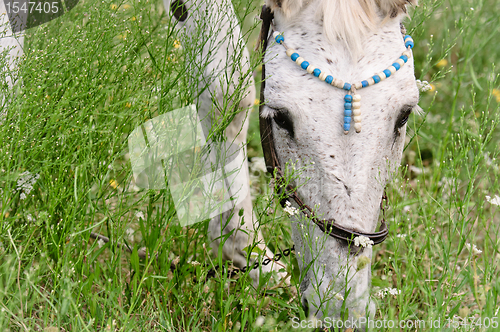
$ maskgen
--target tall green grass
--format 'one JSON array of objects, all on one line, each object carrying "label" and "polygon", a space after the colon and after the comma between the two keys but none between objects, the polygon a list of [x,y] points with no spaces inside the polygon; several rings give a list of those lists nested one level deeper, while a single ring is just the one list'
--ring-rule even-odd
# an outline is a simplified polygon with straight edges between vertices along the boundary
[{"label": "tall green grass", "polygon": [[[184,71],[184,62],[190,60],[177,41],[176,29],[167,18],[160,1],[114,2],[84,1],[65,16],[27,33],[24,59],[19,71],[23,81],[0,123],[0,230],[0,330],[6,330],[115,331],[143,330],[162,331],[289,330],[294,317],[305,318],[297,292],[264,278],[256,289],[248,277],[230,278],[220,275],[205,283],[208,264],[224,263],[210,253],[205,222],[182,229],[176,221],[175,209],[167,191],[142,191],[134,187],[127,152],[127,136],[136,126],[162,113],[195,102],[196,95]],[[408,142],[399,176],[388,186],[389,207],[386,217],[390,222],[391,236],[374,250],[372,292],[378,307],[375,319],[424,320],[428,324],[419,330],[447,330],[429,328],[429,320],[465,322],[464,318],[498,318],[500,285],[498,275],[500,207],[486,199],[499,194],[498,131],[500,92],[497,69],[500,47],[494,38],[498,33],[500,4],[493,0],[422,1],[405,24],[417,43],[414,50],[417,78],[431,82],[433,90],[421,94],[422,116],[414,115],[408,126]],[[291,247],[289,222],[280,208],[272,201],[267,176],[255,165],[252,177],[256,211],[271,249]],[[234,3],[249,37],[255,38],[253,15],[257,14],[256,4]],[[261,156],[256,109],[252,113],[248,155]],[[294,257],[284,262],[296,285],[299,279]],[[378,291],[390,287],[401,291],[400,295],[377,298]],[[91,230],[111,238],[106,245],[90,239]],[[466,325],[448,331],[496,330]],[[117,241],[134,248],[131,254],[116,247]],[[145,246],[151,258],[140,259],[137,251]],[[472,244],[483,252],[474,255]]]}]

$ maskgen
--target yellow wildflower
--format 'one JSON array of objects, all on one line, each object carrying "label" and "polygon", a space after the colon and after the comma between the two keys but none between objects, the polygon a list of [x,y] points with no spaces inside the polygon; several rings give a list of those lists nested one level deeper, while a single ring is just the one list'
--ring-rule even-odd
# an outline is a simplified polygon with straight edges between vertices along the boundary
[{"label": "yellow wildflower", "polygon": [[173,47],[177,49],[177,48],[181,47],[181,45],[180,41],[176,40],[175,40],[173,44]]},{"label": "yellow wildflower", "polygon": [[115,4],[111,4],[110,8],[113,10],[116,10],[117,9],[117,5]]},{"label": "yellow wildflower", "polygon": [[496,89],[493,89],[492,91],[492,95],[495,97],[496,101],[500,103],[500,90]]},{"label": "yellow wildflower", "polygon": [[131,8],[132,7],[128,4],[125,4],[121,7],[123,7],[123,9],[127,10]]},{"label": "yellow wildflower", "polygon": [[254,105],[258,106],[259,104],[260,106],[260,100],[256,98],[254,101]]},{"label": "yellow wildflower", "polygon": [[133,105],[129,102],[128,102],[124,105],[128,108],[129,108]]},{"label": "yellow wildflower", "polygon": [[118,184],[116,180],[112,179],[113,180],[109,180],[111,181],[109,182],[111,186],[115,189],[118,187]]},{"label": "yellow wildflower", "polygon": [[136,17],[134,16],[130,18],[132,19],[130,20],[135,21],[136,19]]},{"label": "yellow wildflower", "polygon": [[440,60],[436,65],[438,68],[442,68],[448,65],[448,60],[447,60],[443,58],[443,59]]}]

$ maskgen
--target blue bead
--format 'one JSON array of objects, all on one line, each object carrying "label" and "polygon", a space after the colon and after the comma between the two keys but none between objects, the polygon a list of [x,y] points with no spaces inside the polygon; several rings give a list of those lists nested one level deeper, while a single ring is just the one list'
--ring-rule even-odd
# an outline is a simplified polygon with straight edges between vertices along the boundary
[{"label": "blue bead", "polygon": [[351,117],[349,116],[345,116],[344,119],[344,123],[351,123]]},{"label": "blue bead", "polygon": [[299,54],[297,53],[293,53],[291,56],[291,60],[294,61],[298,60],[296,59],[299,58]]},{"label": "blue bead", "polygon": [[280,43],[284,42],[284,37],[282,35],[278,35],[275,39],[277,43],[278,43],[282,44]]},{"label": "blue bead", "polygon": [[345,83],[343,87],[344,90],[350,90],[351,88],[351,84],[347,83]]},{"label": "blue bead", "polygon": [[301,68],[305,70],[306,70],[309,65],[310,64],[306,61],[304,61],[303,63],[302,61]]},{"label": "blue bead", "polygon": [[375,75],[372,77],[375,83],[379,83],[381,80],[379,76],[377,75]]},{"label": "blue bead", "polygon": [[364,80],[361,82],[362,86],[362,87],[366,87],[370,85],[369,84],[368,81]]},{"label": "blue bead", "polygon": [[321,71],[321,70],[316,68],[313,72],[313,74],[316,78],[317,77],[320,75]]},{"label": "blue bead", "polygon": [[385,69],[384,71],[383,69],[383,73],[386,75],[387,78],[391,76],[391,73],[389,69]]},{"label": "blue bead", "polygon": [[349,117],[353,116],[352,115],[352,110],[350,109],[345,109],[344,112],[344,116]]},{"label": "blue bead", "polygon": [[408,61],[408,57],[406,55],[402,55],[401,57],[400,55],[400,59],[401,59],[406,63]]},{"label": "blue bead", "polygon": [[349,103],[352,102],[352,96],[350,95],[346,95],[344,99],[345,99],[345,101]]},{"label": "blue bead", "polygon": [[405,44],[406,48],[407,47],[413,48],[414,47],[414,43],[411,41],[407,41]]},{"label": "blue bead", "polygon": [[348,102],[347,101],[344,105],[345,110],[351,110],[352,106],[352,104]]},{"label": "blue bead", "polygon": [[404,41],[407,41],[405,40],[412,37],[409,35],[405,35],[404,37]]},{"label": "blue bead", "polygon": [[330,75],[328,75],[325,80],[326,83],[331,84],[333,81],[333,77]]},{"label": "blue bead", "polygon": [[397,70],[399,70],[401,67],[399,63],[393,63],[392,66]]},{"label": "blue bead", "polygon": [[344,129],[344,131],[349,131],[350,129],[350,123],[344,123],[343,127]]}]

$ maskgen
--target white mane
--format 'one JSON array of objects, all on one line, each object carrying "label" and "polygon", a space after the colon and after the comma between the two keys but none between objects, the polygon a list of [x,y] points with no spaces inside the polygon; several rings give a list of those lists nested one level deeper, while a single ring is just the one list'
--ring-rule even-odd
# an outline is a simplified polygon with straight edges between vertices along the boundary
[{"label": "white mane", "polygon": [[[338,39],[345,41],[353,54],[359,54],[362,46],[362,36],[377,29],[380,25],[388,19],[396,17],[401,13],[406,13],[406,4],[416,5],[419,0],[322,0],[317,10],[317,14],[318,20],[322,20],[325,35],[332,42]],[[268,6],[277,14],[282,16],[282,21],[286,24],[291,24],[298,18],[301,10],[309,4],[309,0],[284,0],[280,1],[270,0],[266,0]]]}]

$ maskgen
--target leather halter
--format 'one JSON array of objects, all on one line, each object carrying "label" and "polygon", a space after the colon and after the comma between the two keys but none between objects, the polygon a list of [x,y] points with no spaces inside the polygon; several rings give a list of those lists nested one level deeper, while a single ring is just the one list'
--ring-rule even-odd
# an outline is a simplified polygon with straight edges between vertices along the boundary
[{"label": "leather halter", "polygon": [[[313,210],[301,200],[297,194],[297,190],[284,182],[284,174],[281,168],[277,155],[274,144],[272,125],[272,119],[268,117],[266,118],[262,116],[263,105],[265,101],[264,94],[266,79],[265,72],[264,57],[269,37],[269,29],[274,16],[269,7],[264,5],[260,16],[262,24],[257,47],[262,46],[262,79],[260,97],[259,119],[261,140],[266,166],[271,175],[275,176],[277,185],[281,187],[280,190],[284,190],[287,197],[293,199],[299,207],[301,211],[315,223],[322,231],[335,238],[351,244],[356,237],[363,236],[369,238],[375,244],[381,243],[388,237],[388,229],[385,220],[382,219],[379,231],[374,233],[364,233],[351,230],[339,225],[332,220],[318,220]],[[384,193],[381,203],[381,208],[383,211],[383,202],[387,199]],[[282,206],[286,199],[281,202]]]}]

